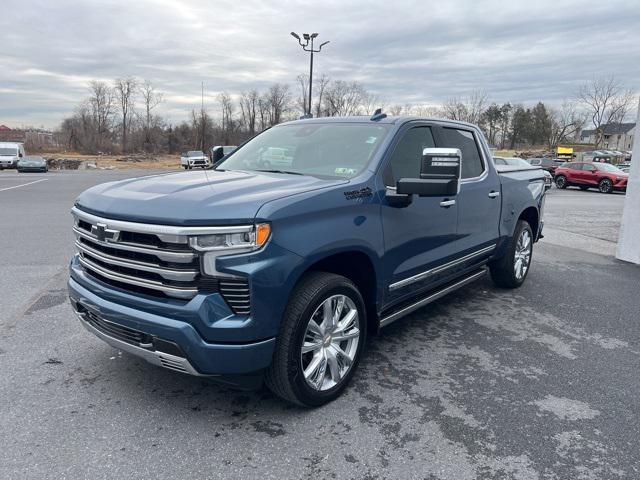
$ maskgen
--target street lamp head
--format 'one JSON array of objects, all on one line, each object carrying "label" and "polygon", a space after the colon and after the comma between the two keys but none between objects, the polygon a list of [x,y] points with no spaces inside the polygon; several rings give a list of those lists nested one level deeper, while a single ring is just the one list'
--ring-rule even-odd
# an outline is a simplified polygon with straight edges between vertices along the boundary
[{"label": "street lamp head", "polygon": [[312,33],[311,36],[311,38],[316,38],[318,35],[318,33]]},{"label": "street lamp head", "polygon": [[299,41],[300,39],[299,35],[298,35],[294,32],[289,33],[292,35],[290,36],[292,36]]},{"label": "street lamp head", "polygon": [[310,39],[310,35],[306,33],[305,34],[304,32],[303,37],[305,40],[309,40]]}]

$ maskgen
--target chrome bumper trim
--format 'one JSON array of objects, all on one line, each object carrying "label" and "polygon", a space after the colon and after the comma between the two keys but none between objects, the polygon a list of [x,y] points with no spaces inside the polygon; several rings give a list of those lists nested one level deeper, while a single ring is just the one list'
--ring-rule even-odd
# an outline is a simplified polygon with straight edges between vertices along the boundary
[{"label": "chrome bumper trim", "polygon": [[137,356],[152,364],[174,371],[195,376],[212,376],[199,373],[190,363],[187,359],[158,351],[148,350],[122,341],[105,334],[88,323],[85,318],[85,313],[76,311],[75,312],[83,326],[89,331],[105,342],[113,347]]}]

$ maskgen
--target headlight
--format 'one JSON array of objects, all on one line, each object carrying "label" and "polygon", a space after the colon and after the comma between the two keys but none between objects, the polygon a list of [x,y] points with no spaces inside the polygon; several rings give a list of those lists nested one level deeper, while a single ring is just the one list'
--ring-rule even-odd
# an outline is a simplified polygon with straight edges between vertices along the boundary
[{"label": "headlight", "polygon": [[271,232],[270,225],[266,223],[258,224],[250,230],[240,227],[236,233],[232,231],[227,233],[194,236],[189,238],[189,244],[193,249],[204,253],[202,256],[202,269],[205,274],[213,276],[220,275],[216,268],[216,261],[217,257],[248,252],[256,250],[265,245],[269,238]]}]

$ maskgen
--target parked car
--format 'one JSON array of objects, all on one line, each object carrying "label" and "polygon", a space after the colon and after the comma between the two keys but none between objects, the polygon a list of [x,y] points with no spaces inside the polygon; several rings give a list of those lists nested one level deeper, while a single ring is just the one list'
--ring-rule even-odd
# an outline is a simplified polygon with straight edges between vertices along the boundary
[{"label": "parked car", "polygon": [[584,190],[591,188],[596,188],[603,193],[611,193],[614,191],[626,191],[628,178],[628,174],[613,165],[606,163],[573,162],[567,163],[556,169],[555,183],[557,187],[562,189],[572,186],[576,186]]},{"label": "parked car", "polygon": [[24,145],[19,142],[0,142],[0,170],[7,168],[17,168],[18,161],[25,156],[25,152]]},{"label": "parked car", "polygon": [[[530,270],[533,245],[541,236],[545,190],[540,168],[514,169],[503,173],[497,172],[481,130],[467,123],[403,117],[390,118],[378,112],[373,117],[323,118],[294,121],[272,127],[245,143],[217,167],[208,171],[144,177],[94,186],[79,196],[72,210],[77,251],[70,264],[69,296],[82,325],[107,343],[164,368],[245,387],[261,385],[263,379],[278,396],[304,406],[319,406],[339,396],[355,373],[369,335],[429,303],[484,276],[488,269],[495,283],[505,288],[521,287]],[[263,152],[282,148],[294,153],[286,170],[263,171]]]},{"label": "parked car", "polygon": [[45,173],[48,172],[47,160],[40,156],[25,156],[18,161],[17,168],[18,172],[41,172]]},{"label": "parked car", "polygon": [[529,158],[528,161],[531,165],[535,166],[539,166],[550,173],[553,176],[555,176],[555,172],[557,168],[567,162],[561,159],[543,158],[539,158],[533,157],[535,158]]},{"label": "parked car", "polygon": [[238,146],[213,146],[210,151],[210,155],[212,163],[215,164],[234,151]]},{"label": "parked car", "polygon": [[[532,168],[532,165],[524,159],[517,157],[493,157],[494,162],[496,166],[509,166],[517,168]],[[553,177],[547,170],[543,170],[544,176],[545,186],[547,190],[553,185]]]},{"label": "parked car", "polygon": [[187,170],[193,169],[195,167],[205,168],[211,165],[209,158],[201,151],[189,151],[182,154],[181,157],[181,164],[184,169]]}]

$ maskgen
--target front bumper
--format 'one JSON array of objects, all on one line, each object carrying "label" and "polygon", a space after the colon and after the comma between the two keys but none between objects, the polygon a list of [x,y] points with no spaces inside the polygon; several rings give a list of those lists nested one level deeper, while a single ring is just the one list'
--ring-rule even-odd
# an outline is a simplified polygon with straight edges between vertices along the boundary
[{"label": "front bumper", "polygon": [[[259,372],[270,365],[275,344],[275,338],[248,343],[211,343],[204,340],[192,325],[186,322],[135,309],[103,299],[90,291],[71,277],[68,283],[70,300],[81,321],[86,328],[110,345],[138,356],[152,363],[172,370],[195,375],[213,376],[241,375]],[[119,339],[119,335],[110,333],[118,330],[98,329],[86,320],[88,313],[112,325],[114,329],[120,327],[145,334],[145,342],[125,342]],[[178,348],[178,355],[161,349],[166,342],[175,344]]]}]

